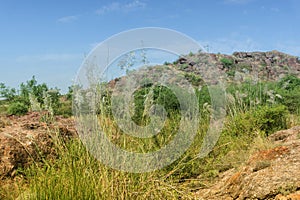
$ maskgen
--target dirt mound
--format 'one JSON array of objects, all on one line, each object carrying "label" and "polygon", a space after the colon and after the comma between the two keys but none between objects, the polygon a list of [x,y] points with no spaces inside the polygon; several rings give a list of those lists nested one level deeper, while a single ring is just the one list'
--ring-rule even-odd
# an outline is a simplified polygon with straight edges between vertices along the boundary
[{"label": "dirt mound", "polygon": [[267,150],[259,151],[250,157],[247,163],[238,170],[233,169],[229,170],[221,175],[220,178],[215,185],[209,188],[198,191],[196,196],[202,199],[279,199],[300,199],[300,172],[299,168],[300,164],[300,126],[289,129],[290,130],[279,131],[271,135],[269,138],[277,147]]},{"label": "dirt mound", "polygon": [[15,170],[19,167],[25,167],[31,164],[32,162],[40,160],[49,156],[55,156],[54,148],[53,147],[54,143],[53,138],[54,134],[59,134],[63,138],[68,138],[76,135],[76,131],[74,125],[74,121],[70,118],[68,119],[60,117],[55,117],[55,119],[51,120],[51,116],[46,112],[32,112],[20,117],[14,116],[6,117],[2,116],[0,119],[0,177],[11,176],[15,175]]}]

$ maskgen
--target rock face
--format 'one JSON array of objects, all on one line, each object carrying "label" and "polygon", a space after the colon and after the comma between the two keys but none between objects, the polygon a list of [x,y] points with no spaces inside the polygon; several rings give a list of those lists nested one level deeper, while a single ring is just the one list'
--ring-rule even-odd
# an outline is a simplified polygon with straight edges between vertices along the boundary
[{"label": "rock face", "polygon": [[234,52],[233,56],[237,63],[250,64],[258,66],[262,69],[260,71],[266,70],[264,74],[267,78],[276,80],[277,77],[280,77],[281,74],[290,73],[298,74],[299,76],[300,68],[300,62],[298,58],[298,57],[279,52],[274,50],[275,51],[265,52],[253,52],[249,53],[241,52]]},{"label": "rock face", "polygon": [[31,164],[32,162],[37,161],[50,156],[55,156],[53,136],[54,132],[59,133],[63,138],[74,137],[76,133],[72,119],[66,119],[58,117],[55,119],[56,123],[49,123],[43,122],[48,115],[44,113],[33,112],[21,117],[12,116],[7,118],[1,117],[0,120],[0,177],[10,176],[14,175],[18,167],[25,167]]},{"label": "rock face", "polygon": [[277,146],[271,149],[260,151],[250,157],[247,163],[238,170],[232,169],[222,174],[216,184],[210,188],[204,189],[197,192],[197,197],[200,199],[266,199],[300,199],[300,172],[299,168],[300,164],[300,126],[298,126],[287,130],[279,131],[271,135],[268,139]]},{"label": "rock face", "polygon": [[206,53],[200,53],[186,56],[185,58],[181,58],[177,61],[175,63],[179,69],[188,72],[192,72],[196,74],[203,75],[209,80],[209,72],[212,68],[216,68],[220,71],[230,76],[230,78],[235,78],[244,79],[250,76],[252,79],[257,78],[261,80],[277,80],[281,78],[287,74],[294,74],[300,77],[300,60],[295,56],[290,55],[274,50],[275,51],[263,52],[236,52],[231,55],[220,54]]},{"label": "rock face", "polygon": [[[182,72],[192,75],[198,75],[203,79],[206,84],[217,84],[219,79],[231,81],[239,81],[241,82],[246,80],[263,81],[267,80],[271,81],[275,81],[279,80],[289,73],[300,77],[300,60],[295,56],[290,55],[274,50],[275,51],[263,52],[236,52],[231,55],[208,53],[204,53],[190,54],[180,58],[171,64],[166,64]],[[109,82],[109,87],[113,88],[117,82],[125,78],[126,77],[117,78]]]}]

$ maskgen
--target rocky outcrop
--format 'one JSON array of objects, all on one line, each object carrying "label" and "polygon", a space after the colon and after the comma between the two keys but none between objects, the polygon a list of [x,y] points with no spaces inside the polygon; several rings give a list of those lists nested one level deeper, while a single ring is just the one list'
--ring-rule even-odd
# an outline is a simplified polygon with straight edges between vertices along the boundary
[{"label": "rocky outcrop", "polygon": [[[230,81],[237,81],[242,82],[247,80],[256,81],[277,81],[289,74],[292,74],[300,77],[300,61],[298,57],[287,54],[274,50],[275,51],[263,52],[235,52],[231,55],[208,53],[203,53],[191,54],[181,57],[172,63],[167,63],[167,65],[190,75],[196,75],[202,78],[204,80],[200,84],[204,83],[209,84],[217,84],[219,79]],[[125,80],[126,76],[123,77],[112,80],[108,84],[111,89],[121,80]],[[153,66],[157,68],[162,66]]]},{"label": "rocky outcrop", "polygon": [[206,76],[209,82],[209,70],[217,68],[221,72],[227,74],[229,79],[238,79],[243,81],[244,79],[248,78],[264,80],[278,80],[284,76],[288,74],[294,74],[300,77],[300,60],[295,56],[290,55],[274,50],[275,51],[263,52],[236,52],[231,55],[220,54],[206,53],[201,53],[189,55],[183,58],[182,57],[177,61],[175,62],[175,66],[181,70],[186,72],[193,73]]},{"label": "rocky outcrop", "polygon": [[300,199],[300,172],[299,168],[300,164],[300,126],[298,126],[287,130],[279,131],[271,135],[269,139],[275,146],[274,148],[266,150],[260,151],[251,156],[246,164],[239,169],[232,169],[222,174],[217,181],[215,185],[209,188],[198,191],[196,196],[200,199],[256,199],[276,199],[280,200],[291,199]]},{"label": "rocky outcrop", "polygon": [[265,52],[253,52],[249,53],[243,52],[237,52],[233,53],[233,57],[238,65],[240,63],[247,65],[248,64],[252,66],[258,66],[258,72],[260,72],[264,71],[265,73],[261,75],[265,75],[268,79],[273,79],[275,80],[283,75],[288,74],[286,73],[300,74],[300,62],[298,58],[299,57],[289,55],[281,52],[275,51]]}]

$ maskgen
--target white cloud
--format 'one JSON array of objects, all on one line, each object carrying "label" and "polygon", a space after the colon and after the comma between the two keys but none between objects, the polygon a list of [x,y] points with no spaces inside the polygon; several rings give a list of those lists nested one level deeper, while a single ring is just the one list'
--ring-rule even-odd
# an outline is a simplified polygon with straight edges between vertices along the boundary
[{"label": "white cloud", "polygon": [[214,39],[210,40],[205,40],[199,41],[199,44],[203,47],[205,48],[203,49],[212,53],[218,53],[231,54],[236,51],[244,51],[248,52],[257,51],[267,51],[276,50],[292,55],[296,56],[300,56],[300,42],[295,40],[288,40],[275,42],[271,44],[261,44],[249,37],[241,35],[237,35],[231,34],[231,35],[227,37]]},{"label": "white cloud", "polygon": [[128,12],[145,8],[146,7],[146,3],[143,2],[138,0],[134,0],[134,1],[124,4],[123,4],[119,2],[113,2],[107,5],[103,6],[95,12],[97,13],[95,14],[102,15],[103,15],[110,12],[114,12],[119,11],[124,12]]},{"label": "white cloud", "polygon": [[116,2],[114,2],[108,5],[106,5],[102,7],[96,11],[97,14],[102,15],[109,12],[117,11],[121,9],[121,7],[120,3]]},{"label": "white cloud", "polygon": [[224,3],[229,4],[244,4],[249,3],[255,0],[224,0]]},{"label": "white cloud", "polygon": [[66,16],[58,19],[57,21],[61,23],[68,23],[76,20],[80,17],[73,15],[71,16]]},{"label": "white cloud", "polygon": [[261,6],[261,10],[266,11],[276,12],[280,12],[280,9],[276,7],[271,7]]},{"label": "white cloud", "polygon": [[126,12],[127,11],[138,9],[142,9],[146,7],[146,3],[139,1],[140,0],[137,0],[133,1],[129,3],[124,5],[123,10],[124,8]]},{"label": "white cloud", "polygon": [[260,44],[259,44],[252,39],[250,38],[235,38],[229,37],[231,38],[220,38],[209,41],[202,41],[198,42],[203,46],[205,50],[214,53],[218,53],[231,54],[236,51],[256,51],[260,50]]},{"label": "white cloud", "polygon": [[285,41],[283,42],[277,42],[274,47],[274,49],[275,49],[282,52],[290,54],[296,56],[300,56],[300,44],[298,40],[298,42],[296,41]]},{"label": "white cloud", "polygon": [[84,58],[83,57],[83,55],[79,54],[43,54],[41,55],[25,55],[17,57],[16,60],[18,62],[37,62],[54,61],[59,62],[68,61],[72,61],[80,59]]},{"label": "white cloud", "polygon": [[270,10],[274,12],[279,12],[281,10],[278,8],[274,7],[273,6]]}]

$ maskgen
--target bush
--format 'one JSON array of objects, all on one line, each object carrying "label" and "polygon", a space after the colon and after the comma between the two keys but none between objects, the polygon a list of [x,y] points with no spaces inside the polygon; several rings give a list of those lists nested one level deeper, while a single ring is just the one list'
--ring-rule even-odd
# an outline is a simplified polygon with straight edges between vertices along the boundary
[{"label": "bush", "polygon": [[15,102],[9,105],[7,113],[10,115],[18,115],[18,116],[26,114],[28,111],[28,105],[27,107],[24,103],[20,102]]},{"label": "bush", "polygon": [[227,58],[223,57],[225,58],[221,58],[220,61],[223,65],[223,66],[227,68],[231,68],[232,67],[234,62],[233,61],[232,59]]},{"label": "bush", "polygon": [[255,119],[255,123],[257,126],[261,131],[265,132],[266,136],[270,135],[276,131],[284,129],[287,129],[287,118],[288,112],[285,106],[281,105],[277,105],[272,107],[266,106],[262,107],[254,112],[253,115]]},{"label": "bush", "polygon": [[45,83],[41,84],[38,84],[36,78],[35,80],[35,76],[33,76],[31,80],[30,80],[25,83],[21,83],[20,86],[20,93],[19,97],[26,105],[30,106],[30,97],[29,99],[30,94],[34,96],[40,104],[41,104],[45,103],[43,101],[44,97],[43,96],[44,92],[48,91],[48,88],[46,84]]},{"label": "bush", "polygon": [[291,113],[298,113],[299,115],[300,107],[300,78],[297,77],[293,75],[288,75],[282,79],[278,84],[277,87],[278,87],[276,92],[282,96],[282,98],[279,102],[286,106]]},{"label": "bush", "polygon": [[286,106],[291,113],[294,113],[299,114],[300,110],[300,86],[298,90],[294,90],[291,92],[283,92],[285,93],[281,94],[282,98],[282,102],[281,103]]},{"label": "bush", "polygon": [[244,113],[241,113],[231,119],[226,125],[225,133],[230,135],[234,137],[238,137],[244,135],[250,136],[254,136],[255,132],[264,132],[266,136],[272,134],[273,132],[287,128],[287,117],[288,113],[286,107],[282,105],[275,105],[273,106],[261,106],[256,109],[250,110]]},{"label": "bush", "polygon": [[63,101],[60,103],[60,107],[55,110],[55,114],[57,115],[61,115],[65,117],[69,117],[73,115],[72,108],[72,102],[69,100],[64,100],[66,101]]},{"label": "bush", "polygon": [[296,77],[298,76],[292,75],[288,75],[286,76],[280,80],[279,85],[279,87],[284,88],[282,89],[288,90],[290,91],[300,87],[300,78]]},{"label": "bush", "polygon": [[[207,157],[203,159],[200,167],[202,168],[204,175],[211,170],[216,170],[220,172],[227,170],[233,167],[238,167],[248,159],[250,149],[254,148],[255,142],[259,139],[265,140],[267,136],[278,130],[285,129],[287,126],[286,117],[287,119],[287,112],[285,107],[281,105],[276,105],[271,107],[265,106],[259,107],[256,109],[252,109],[244,113],[240,112],[233,117],[228,117],[225,124],[219,139],[217,143],[213,149]],[[211,176],[210,173],[206,175]]]},{"label": "bush", "polygon": [[[149,100],[153,104],[151,105],[157,104],[162,105],[166,110],[168,114],[168,117],[171,117],[171,113],[173,114],[172,115],[179,112],[180,108],[180,106],[177,98],[173,92],[168,88],[163,86],[155,86],[153,89],[153,98]],[[145,87],[136,91],[134,94],[134,98],[135,110],[134,114],[133,119],[136,123],[141,124],[145,123],[145,121],[149,120],[149,116],[144,116],[145,112],[145,103],[147,96],[149,93],[151,89],[151,87]]]},{"label": "bush", "polygon": [[224,57],[220,59],[220,61],[224,67],[228,70],[226,73],[229,77],[233,77],[235,76],[236,66],[234,64],[234,60],[232,59],[226,58]]},{"label": "bush", "polygon": [[187,80],[194,86],[198,86],[204,83],[203,82],[203,81],[201,77],[193,73],[185,73],[184,75]]},{"label": "bush", "polygon": [[5,99],[9,101],[13,100],[16,96],[16,90],[14,88],[10,88],[6,86],[5,85],[4,83],[0,83],[0,97],[4,97]]}]

